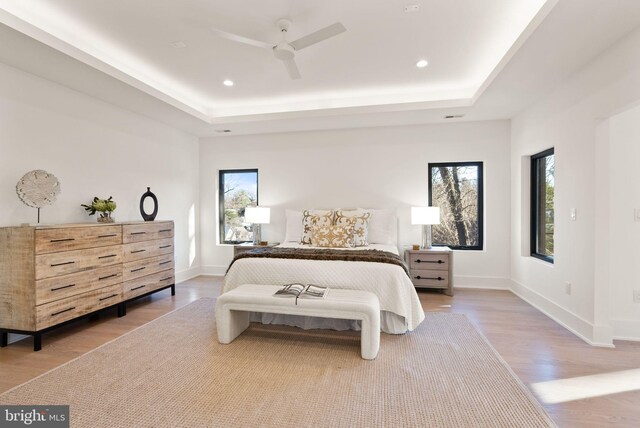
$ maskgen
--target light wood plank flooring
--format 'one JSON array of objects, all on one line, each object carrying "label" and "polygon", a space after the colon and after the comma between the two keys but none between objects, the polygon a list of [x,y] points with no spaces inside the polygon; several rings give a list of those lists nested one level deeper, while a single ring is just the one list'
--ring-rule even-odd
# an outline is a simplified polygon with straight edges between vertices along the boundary
[{"label": "light wood plank flooring", "polygon": [[[428,292],[419,292],[425,310],[461,313],[466,315],[484,334],[521,380],[528,386],[547,381],[621,372],[640,368],[640,343],[628,342],[616,342],[616,349],[593,348],[508,291],[470,290],[457,290],[454,297]],[[201,277],[178,284],[175,298],[166,290],[131,304],[126,317],[116,318],[114,310],[101,315],[98,319],[80,321],[43,336],[43,351],[32,353],[32,339],[27,339],[0,349],[0,392],[10,389],[124,334],[158,317],[201,297],[216,297],[220,294],[221,278]],[[640,385],[636,385],[636,390],[551,404],[542,402],[548,412],[560,427],[640,427]],[[581,389],[588,397],[590,382],[586,382],[587,387]]]}]

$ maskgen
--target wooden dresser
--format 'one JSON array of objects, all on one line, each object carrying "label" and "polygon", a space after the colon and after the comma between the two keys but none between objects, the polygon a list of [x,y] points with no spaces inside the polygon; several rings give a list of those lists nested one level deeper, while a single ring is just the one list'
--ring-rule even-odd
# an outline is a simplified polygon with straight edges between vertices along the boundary
[{"label": "wooden dresser", "polygon": [[0,320],[1,346],[6,346],[8,332],[34,335],[34,351],[41,348],[41,334],[63,323],[95,312],[108,307],[117,306],[119,316],[126,314],[126,301],[168,287],[175,293],[173,221],[106,224],[76,224],[41,226],[31,226],[0,228]]},{"label": "wooden dresser", "polygon": [[453,296],[453,251],[447,247],[434,247],[430,249],[410,250],[405,250],[405,260],[408,266],[412,282],[416,288],[426,288],[439,289],[449,296]]}]

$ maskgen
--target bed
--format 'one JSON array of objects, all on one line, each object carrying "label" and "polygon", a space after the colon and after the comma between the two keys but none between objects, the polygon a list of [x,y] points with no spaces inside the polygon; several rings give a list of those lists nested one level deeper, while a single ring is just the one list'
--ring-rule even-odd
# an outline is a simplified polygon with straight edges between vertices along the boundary
[{"label": "bed", "polygon": [[[321,260],[266,258],[254,258],[248,257],[235,260],[230,267],[225,277],[223,293],[245,284],[283,285],[292,282],[311,283],[332,288],[339,288],[365,290],[375,293],[379,297],[381,312],[381,331],[392,334],[403,334],[416,328],[424,318],[424,313],[414,286],[403,267],[392,264],[363,261]],[[285,324],[307,329],[314,329],[359,330],[358,321],[342,320],[285,315],[253,313],[250,320],[267,324]],[[386,244],[370,244],[364,249],[382,251],[398,255],[398,246]],[[295,242],[287,242],[277,246],[281,248],[315,248]],[[355,248],[339,248],[340,251],[363,250],[362,246]]]}]

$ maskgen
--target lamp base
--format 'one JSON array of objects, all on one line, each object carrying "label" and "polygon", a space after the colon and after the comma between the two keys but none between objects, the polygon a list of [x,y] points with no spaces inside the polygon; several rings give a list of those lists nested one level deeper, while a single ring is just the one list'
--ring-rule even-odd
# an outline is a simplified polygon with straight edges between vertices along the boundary
[{"label": "lamp base", "polygon": [[431,249],[432,247],[432,234],[431,225],[423,225],[422,230],[422,242],[421,249]]},{"label": "lamp base", "polygon": [[253,245],[259,245],[261,241],[261,224],[254,223],[253,226]]}]

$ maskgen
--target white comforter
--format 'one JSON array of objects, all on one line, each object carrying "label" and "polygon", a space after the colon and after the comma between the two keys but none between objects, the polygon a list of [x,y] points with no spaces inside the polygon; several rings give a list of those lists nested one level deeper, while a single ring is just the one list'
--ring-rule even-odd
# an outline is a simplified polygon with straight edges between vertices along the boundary
[{"label": "white comforter", "polygon": [[[243,284],[262,284],[281,285],[292,282],[311,283],[332,288],[341,288],[367,290],[376,294],[379,298],[382,314],[381,325],[384,332],[397,334],[415,329],[424,318],[424,313],[413,284],[402,268],[391,264],[366,262],[257,258],[245,258],[236,261],[226,275],[223,292],[229,291]],[[366,248],[388,251],[398,254],[396,246],[373,244]],[[284,247],[303,247],[299,244],[289,243],[280,245]]]}]

